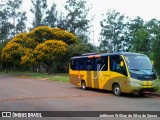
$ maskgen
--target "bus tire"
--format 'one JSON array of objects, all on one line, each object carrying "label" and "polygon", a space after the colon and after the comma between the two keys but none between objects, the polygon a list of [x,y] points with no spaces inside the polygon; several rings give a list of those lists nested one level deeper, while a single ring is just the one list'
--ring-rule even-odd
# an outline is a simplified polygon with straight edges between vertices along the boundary
[{"label": "bus tire", "polygon": [[84,81],[82,81],[81,84],[82,89],[85,90],[87,89],[86,84],[86,82]]},{"label": "bus tire", "polygon": [[119,96],[121,95],[121,91],[120,86],[121,85],[117,84],[115,85],[114,85],[113,89],[114,95]]}]

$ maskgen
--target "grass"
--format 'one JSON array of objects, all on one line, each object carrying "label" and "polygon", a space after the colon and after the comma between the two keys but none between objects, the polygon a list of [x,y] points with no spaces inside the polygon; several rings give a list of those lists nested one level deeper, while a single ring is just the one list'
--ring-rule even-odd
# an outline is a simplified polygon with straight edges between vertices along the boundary
[{"label": "grass", "polygon": [[[27,77],[31,78],[44,79],[56,81],[69,82],[69,75],[66,73],[61,74],[63,73],[60,74],[52,74],[50,75],[46,73],[40,73],[26,72],[11,72],[7,73],[8,74],[15,75],[19,77]],[[1,72],[0,74],[6,74],[5,72]]]}]

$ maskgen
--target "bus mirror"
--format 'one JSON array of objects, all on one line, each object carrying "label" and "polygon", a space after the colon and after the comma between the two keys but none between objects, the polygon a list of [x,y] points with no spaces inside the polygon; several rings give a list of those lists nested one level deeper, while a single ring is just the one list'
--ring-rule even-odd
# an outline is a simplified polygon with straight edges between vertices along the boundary
[{"label": "bus mirror", "polygon": [[124,62],[122,60],[120,63],[120,67],[124,67]]},{"label": "bus mirror", "polygon": [[150,61],[152,62],[152,65],[154,65],[154,61]]}]

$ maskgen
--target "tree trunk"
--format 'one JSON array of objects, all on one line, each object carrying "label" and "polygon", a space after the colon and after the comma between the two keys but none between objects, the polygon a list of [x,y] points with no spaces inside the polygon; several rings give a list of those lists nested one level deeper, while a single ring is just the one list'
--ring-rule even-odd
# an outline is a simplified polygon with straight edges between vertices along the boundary
[{"label": "tree trunk", "polygon": [[2,70],[3,68],[2,59],[0,59],[1,60],[0,63],[1,64],[0,67],[1,71],[4,71]]},{"label": "tree trunk", "polygon": [[52,66],[48,66],[48,74],[51,75],[52,71]]},{"label": "tree trunk", "polygon": [[14,61],[14,66],[13,70],[15,73],[16,69],[16,65]]}]

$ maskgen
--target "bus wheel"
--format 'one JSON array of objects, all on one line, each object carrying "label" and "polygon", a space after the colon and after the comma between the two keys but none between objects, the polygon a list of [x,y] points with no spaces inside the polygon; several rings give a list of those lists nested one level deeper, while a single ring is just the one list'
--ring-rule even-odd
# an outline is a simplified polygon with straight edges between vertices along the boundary
[{"label": "bus wheel", "polygon": [[116,96],[120,96],[121,94],[121,90],[119,85],[117,84],[115,85],[114,86],[113,91]]},{"label": "bus wheel", "polygon": [[87,82],[83,81],[81,83],[82,90],[83,88],[84,90],[88,87],[86,87],[86,83]]}]

